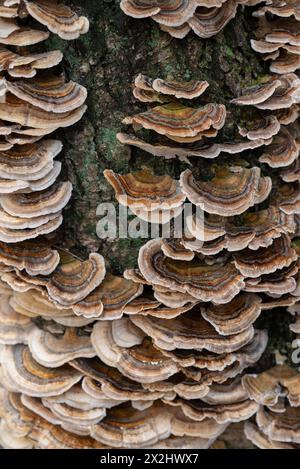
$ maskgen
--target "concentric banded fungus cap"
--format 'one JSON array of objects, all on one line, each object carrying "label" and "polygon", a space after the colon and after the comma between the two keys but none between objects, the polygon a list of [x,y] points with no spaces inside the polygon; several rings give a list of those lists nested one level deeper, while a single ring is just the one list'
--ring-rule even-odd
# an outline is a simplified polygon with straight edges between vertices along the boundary
[{"label": "concentric banded fungus cap", "polygon": [[30,433],[30,437],[34,444],[35,448],[42,449],[105,449],[106,447],[89,436],[77,435],[61,428],[57,425],[52,424],[43,419],[39,418],[36,424]]},{"label": "concentric banded fungus cap", "polygon": [[[252,340],[245,346],[234,352],[216,354],[205,350],[201,350],[177,349],[173,351],[161,350],[165,356],[172,358],[173,361],[183,368],[192,367],[202,370],[202,380],[199,384],[199,388],[189,386],[189,388],[180,387],[177,382],[176,386],[173,391],[185,398],[203,398],[204,394],[206,396],[209,390],[208,386],[213,382],[223,383],[228,379],[235,377],[246,368],[258,361],[265,349],[268,341],[267,335],[265,331],[260,331],[256,330]],[[196,385],[200,381],[195,381]]]},{"label": "concentric banded fungus cap", "polygon": [[23,273],[19,273],[21,279],[30,284],[45,287],[48,293],[50,299],[59,305],[66,306],[71,306],[81,301],[98,286],[103,280],[105,276],[105,264],[102,255],[95,253],[91,253],[88,260],[82,261],[72,255],[68,252],[63,251],[59,251],[60,257],[60,262],[54,272],[48,276],[41,276],[31,277]]},{"label": "concentric banded fungus cap", "polygon": [[194,144],[181,146],[176,144],[172,144],[172,142],[164,143],[148,143],[132,134],[122,133],[118,133],[116,136],[119,141],[123,144],[131,145],[151,154],[155,156],[163,157],[167,159],[177,157],[183,159],[194,156],[212,159],[218,157],[222,152],[232,154],[236,154],[251,149],[257,148],[270,142],[258,139],[253,141],[247,140],[238,140],[233,142],[217,143],[197,142]]},{"label": "concentric banded fungus cap", "polygon": [[25,81],[20,80],[15,82],[6,81],[6,87],[7,91],[23,101],[24,101],[45,111],[56,113],[64,113],[72,111],[83,105],[86,99],[87,93],[86,89],[82,86],[72,81],[66,83],[63,76],[51,76],[41,77]]},{"label": "concentric banded fungus cap", "polygon": [[167,320],[148,317],[144,317],[134,316],[130,318],[132,322],[149,336],[152,337],[154,344],[158,347],[166,350],[183,349],[206,350],[215,353],[229,353],[235,351],[249,343],[253,337],[254,331],[251,324],[241,332],[228,336],[220,335],[213,326],[202,318],[197,306],[195,309],[180,316],[172,320]]},{"label": "concentric banded fungus cap", "polygon": [[266,199],[270,193],[272,185],[272,180],[268,177],[261,177],[261,173],[259,167],[254,167],[250,169],[239,167],[233,167],[231,168],[218,166],[214,169],[213,174],[210,180],[195,180],[191,171],[186,169],[181,175],[180,182],[182,191],[192,203],[199,206],[205,211],[209,213],[225,216],[231,216],[241,214],[249,208],[256,204],[260,203]]},{"label": "concentric banded fungus cap", "polygon": [[0,3],[0,17],[7,18],[13,18],[18,16],[18,8],[19,0],[14,1],[14,0],[11,2],[5,0],[1,0]]},{"label": "concentric banded fungus cap", "polygon": [[185,81],[165,80],[158,78],[153,80],[150,78],[140,74],[136,77],[135,82],[135,86],[139,89],[147,92],[151,92],[151,90],[163,95],[169,95],[179,99],[181,98],[186,99],[193,99],[202,95],[209,85],[207,81],[203,81],[195,80]]},{"label": "concentric banded fungus cap", "polygon": [[27,27],[18,26],[14,19],[0,17],[0,44],[15,46],[20,46],[20,47],[33,45],[45,40],[49,38],[49,33],[45,31],[41,31],[32,29]]},{"label": "concentric banded fungus cap", "polygon": [[256,446],[261,449],[296,449],[294,445],[288,443],[284,443],[279,441],[272,440],[265,435],[259,428],[256,424],[250,421],[247,421],[244,428],[245,434],[248,439]]},{"label": "concentric banded fungus cap", "polygon": [[276,76],[271,77],[266,83],[260,84],[246,90],[244,94],[239,98],[232,100],[232,103],[240,105],[253,105],[260,109],[265,109],[272,110],[288,108],[298,101],[299,97],[299,93],[300,81],[296,74],[291,73],[280,77]]},{"label": "concentric banded fungus cap", "polygon": [[193,30],[195,34],[202,38],[209,38],[219,33],[228,23],[231,19],[235,17],[239,1],[234,0],[228,0],[221,6],[213,7],[208,1],[206,7],[196,11],[192,18],[189,19],[188,24]]},{"label": "concentric banded fungus cap", "polygon": [[286,365],[278,365],[262,373],[253,375],[249,374],[242,377],[243,386],[251,399],[255,400],[258,404],[272,407],[276,405],[281,397],[286,396],[292,406],[299,406],[300,402],[300,375],[298,371]]},{"label": "concentric banded fungus cap", "polygon": [[279,132],[280,128],[280,124],[276,116],[272,115],[270,116],[263,116],[259,119],[255,119],[255,121],[247,123],[243,127],[239,127],[239,132],[241,136],[246,137],[250,140],[254,140],[261,139],[268,140]]},{"label": "concentric banded fungus cap", "polygon": [[263,154],[258,160],[262,163],[267,163],[271,168],[283,167],[287,166],[291,164],[299,157],[300,149],[300,131],[298,126],[284,127],[282,127],[278,135],[274,137],[273,142],[268,146],[266,150]]},{"label": "concentric banded fungus cap", "polygon": [[9,50],[5,46],[0,46],[0,69],[7,72],[11,77],[20,78],[33,78],[36,74],[38,70],[47,69],[58,65],[62,60],[63,56],[62,52],[58,50],[40,53],[36,53],[30,54],[21,50],[18,54]]},{"label": "concentric banded fungus cap", "polygon": [[222,424],[233,422],[237,422],[249,419],[253,415],[258,411],[258,405],[253,400],[247,399],[229,404],[218,404],[211,406],[199,400],[185,400],[178,398],[172,401],[165,401],[167,405],[175,406],[179,406],[187,417],[193,420],[202,421],[206,418],[213,418],[217,423]]},{"label": "concentric banded fungus cap", "polygon": [[300,213],[300,201],[299,186],[297,182],[293,184],[281,184],[276,191],[276,193],[272,198],[272,202],[278,206],[280,210],[289,215],[296,214]]},{"label": "concentric banded fungus cap", "polygon": [[19,392],[23,392],[27,395],[41,397],[56,395],[64,392],[81,379],[82,374],[67,365],[59,368],[53,369],[41,366],[33,358],[28,347],[21,345],[15,346],[4,346],[1,356],[1,366],[5,382],[10,387],[12,387]]},{"label": "concentric banded fungus cap", "polygon": [[33,357],[38,363],[46,367],[55,368],[61,366],[78,357],[93,357],[96,353],[92,347],[89,335],[80,334],[80,331],[74,328],[66,328],[64,334],[54,334],[37,328],[29,337],[28,344]]},{"label": "concentric banded fungus cap", "polygon": [[[15,217],[9,215],[5,213],[4,217],[0,208],[1,217],[0,240],[5,243],[15,243],[36,238],[41,235],[45,235],[51,233],[59,228],[62,223],[63,219],[61,212],[59,212],[47,217],[37,217],[32,219]],[[15,228],[5,228],[5,223],[8,219],[8,224],[15,225]],[[27,223],[28,227],[25,226]]]},{"label": "concentric banded fungus cap", "polygon": [[253,15],[258,17],[263,16],[267,13],[271,13],[279,17],[286,18],[293,16],[300,22],[300,8],[297,0],[272,0],[272,2],[269,1],[266,6],[261,7],[256,11],[255,11]]},{"label": "concentric banded fungus cap", "polygon": [[74,315],[72,309],[67,309],[61,306],[59,307],[55,305],[49,300],[48,296],[43,294],[38,290],[37,291],[34,286],[27,291],[19,292],[14,292],[12,297],[10,299],[10,304],[14,310],[23,315],[30,317],[35,317],[39,316],[55,320],[72,316]]},{"label": "concentric banded fungus cap", "polygon": [[253,294],[241,293],[230,302],[225,305],[215,305],[211,304],[201,307],[201,313],[204,319],[213,325],[219,334],[226,335],[238,334],[242,331],[247,330],[255,321],[259,316],[261,312],[261,298],[257,295]]},{"label": "concentric banded fungus cap", "polygon": [[[283,234],[291,233],[295,233],[295,224],[293,215],[288,215],[281,211],[276,206],[271,206],[267,209],[255,211],[248,211],[236,217],[228,218],[215,215],[205,215],[203,220],[199,217],[186,216],[187,232],[196,239],[183,239],[182,244],[188,249],[193,249],[198,252],[202,252],[215,248],[215,253],[219,252],[223,249],[230,251],[238,251],[247,248],[255,250],[261,247],[266,247],[272,244],[274,239],[279,237]],[[215,243],[208,243],[215,240]]]},{"label": "concentric banded fungus cap", "polygon": [[196,258],[191,261],[178,261],[166,257],[161,250],[162,239],[148,241],[140,250],[139,255],[139,267],[143,276],[152,284],[162,286],[174,291],[183,292],[203,301],[212,301],[216,303],[226,303],[232,300],[244,286],[243,277],[238,272],[232,263],[226,262],[219,264],[208,265]]},{"label": "concentric banded fungus cap", "polygon": [[275,239],[272,245],[266,248],[260,248],[255,251],[247,249],[234,254],[234,262],[237,269],[246,277],[256,278],[262,275],[271,273],[288,266],[298,258],[296,251],[291,246],[289,236],[284,235],[279,238]]},{"label": "concentric banded fungus cap", "polygon": [[259,427],[267,437],[272,440],[290,443],[300,443],[300,407],[293,407],[287,406],[285,412],[278,413],[268,409],[265,407],[260,407],[258,411],[256,419]]},{"label": "concentric banded fungus cap", "polygon": [[254,279],[252,278],[245,280],[245,286],[244,291],[253,292],[257,292],[266,293],[270,295],[283,295],[289,293],[294,293],[297,285],[297,282],[295,277],[298,273],[298,268],[297,264],[293,263],[291,265],[285,268],[276,271],[272,274],[263,275],[260,277]]},{"label": "concentric banded fungus cap", "polygon": [[185,201],[185,196],[181,193],[178,182],[174,180],[168,175],[160,176],[154,175],[151,169],[145,167],[140,171],[123,175],[115,173],[111,170],[105,170],[104,175],[115,191],[118,202],[133,209],[142,209],[150,211],[158,209],[171,209],[180,206]]},{"label": "concentric banded fungus cap", "polygon": [[[109,321],[97,322],[94,326],[91,336],[91,340],[94,348],[99,358],[105,363],[110,366],[116,367],[123,375],[135,381],[142,383],[150,383],[158,381],[162,381],[166,379],[179,371],[178,366],[169,358],[163,355],[160,351],[153,347],[151,340],[146,338],[142,339],[143,334],[140,330],[140,336],[134,337],[130,345],[126,347],[119,345],[113,335],[113,328],[115,331],[123,320],[113,321]],[[132,328],[136,331],[138,329],[131,323]]]},{"label": "concentric banded fungus cap", "polygon": [[134,381],[128,378],[115,368],[110,367],[101,362],[98,357],[90,359],[81,358],[71,361],[70,365],[85,375],[85,377],[82,383],[82,387],[90,397],[97,398],[101,392],[109,399],[115,400],[116,402],[129,400],[134,401],[151,401],[162,397],[166,394],[163,392],[151,392],[143,388],[141,384]]},{"label": "concentric banded fungus cap", "polygon": [[1,298],[0,321],[0,344],[11,345],[22,343],[26,344],[30,335],[35,328],[36,327],[32,321],[27,317],[23,315],[16,313],[9,303],[10,296],[1,294]]},{"label": "concentric banded fungus cap", "polygon": [[103,319],[117,319],[121,317],[126,306],[129,303],[142,294],[143,290],[143,286],[121,277],[115,276],[109,273],[105,277],[102,283],[85,298],[73,308],[75,313],[88,317],[96,317],[103,316]]},{"label": "concentric banded fungus cap", "polygon": [[58,252],[56,250],[52,250],[46,243],[40,242],[24,242],[18,243],[13,246],[7,245],[6,243],[0,242],[0,262],[4,264],[21,270],[25,269],[29,275],[50,275],[56,268],[60,259]]},{"label": "concentric banded fungus cap", "polygon": [[60,182],[42,191],[23,194],[10,194],[0,195],[0,202],[3,209],[9,214],[13,216],[25,218],[32,218],[59,212],[64,208],[70,199],[72,191],[72,184],[69,182]]},{"label": "concentric banded fungus cap", "polygon": [[179,142],[196,141],[202,138],[206,131],[213,130],[220,130],[224,124],[226,116],[226,109],[224,105],[214,104],[208,104],[201,108],[191,108],[178,103],[170,103],[165,105],[155,107],[148,111],[124,119],[124,124],[135,124],[154,131],[171,139]]},{"label": "concentric banded fungus cap", "polygon": [[293,217],[282,212],[275,206],[271,206],[267,209],[251,212],[249,211],[236,218],[225,220],[225,226],[227,242],[228,242],[227,249],[231,251],[239,250],[247,247],[250,249],[255,250],[261,247],[269,247],[273,242],[273,240],[279,237],[283,234],[294,233],[295,229],[295,225]]},{"label": "concentric banded fungus cap", "polygon": [[69,40],[76,39],[82,34],[86,34],[89,28],[89,23],[88,19],[84,17],[80,17],[67,6],[59,3],[55,0],[36,0],[32,1],[24,0],[25,5],[28,12],[31,16],[44,25],[52,32],[59,35],[63,39]]},{"label": "concentric banded fungus cap", "polygon": [[36,129],[42,129],[46,133],[52,132],[60,127],[67,127],[72,125],[79,121],[83,115],[86,109],[85,104],[72,111],[58,113],[50,112],[24,101],[9,93],[6,93],[6,103],[0,103],[0,119]]},{"label": "concentric banded fungus cap", "polygon": [[[124,13],[134,18],[144,18],[149,17],[161,24],[170,25],[174,27],[180,26],[184,23],[191,17],[192,17],[197,7],[204,3],[204,5],[208,2],[197,0],[186,1],[184,0],[141,0],[121,0],[120,6]],[[212,0],[212,4],[220,6],[225,0]]]},{"label": "concentric banded fungus cap", "polygon": [[155,405],[146,410],[142,411],[134,409],[131,405],[126,403],[115,408],[111,409],[107,412],[107,416],[103,421],[96,425],[92,426],[91,432],[91,436],[98,441],[111,447],[122,448],[138,448],[156,443],[158,441],[169,437],[171,433],[170,417],[163,403]]}]

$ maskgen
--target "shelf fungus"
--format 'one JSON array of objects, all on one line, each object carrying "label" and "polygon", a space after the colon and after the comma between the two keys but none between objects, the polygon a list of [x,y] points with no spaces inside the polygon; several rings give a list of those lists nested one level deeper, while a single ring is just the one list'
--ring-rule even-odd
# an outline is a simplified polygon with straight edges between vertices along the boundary
[{"label": "shelf fungus", "polygon": [[47,276],[37,275],[33,277],[23,272],[18,272],[17,275],[22,281],[33,287],[35,286],[41,289],[41,291],[46,290],[50,299],[57,304],[66,307],[71,307],[81,301],[97,287],[100,285],[104,278],[106,272],[104,258],[99,253],[91,253],[88,260],[82,261],[68,252],[59,250],[60,259],[59,263],[54,272]]},{"label": "shelf fungus", "polygon": [[241,167],[237,167],[215,166],[210,177],[202,180],[195,180],[191,170],[186,170],[181,174],[180,183],[182,191],[192,203],[198,206],[206,212],[224,216],[232,216],[240,214],[246,211],[249,207],[262,202],[269,196],[272,186],[272,181],[270,177],[262,177],[260,168],[254,167],[249,169]]},{"label": "shelf fungus", "polygon": [[277,366],[258,375],[245,375],[243,378],[243,385],[250,398],[257,402],[260,406],[256,415],[255,422],[247,422],[245,425],[245,431],[247,438],[260,448],[265,449],[299,449],[300,438],[299,375],[298,371],[285,365],[277,365]]},{"label": "shelf fungus", "polygon": [[259,248],[257,251],[246,249],[234,254],[234,263],[236,267],[245,277],[256,278],[266,274],[272,273],[279,269],[283,269],[285,267],[289,267],[293,262],[297,261],[298,257],[297,252],[291,247],[290,238],[286,235],[276,238],[271,246],[263,248]]},{"label": "shelf fungus", "polygon": [[157,1],[149,0],[145,1],[135,0],[121,0],[120,6],[124,13],[136,19],[147,18],[151,18],[159,24],[161,29],[176,38],[183,39],[192,29],[196,35],[202,38],[209,38],[215,35],[221,31],[231,19],[235,17],[239,3],[253,5],[259,3],[258,0],[179,0]]},{"label": "shelf fungus", "polygon": [[[13,449],[209,448],[232,422],[246,421],[245,434],[259,448],[300,448],[300,379],[297,370],[284,364],[260,373],[269,362],[268,331],[256,328],[261,312],[277,308],[296,317],[289,330],[299,335],[300,262],[299,128],[300,68],[299,7],[296,0],[120,0],[121,10],[133,18],[152,18],[160,29],[179,39],[191,32],[206,40],[220,32],[243,5],[259,7],[252,10],[259,24],[251,45],[270,65],[271,75],[260,77],[232,103],[258,108],[226,111],[226,101],[215,102],[214,87],[198,74],[172,76],[170,71],[156,79],[140,73],[133,82],[136,112],[122,121],[133,130],[116,134],[119,141],[136,149],[133,158],[136,171],[105,169],[102,173],[114,191],[118,202],[144,221],[161,224],[171,223],[171,232],[165,235],[163,226],[157,239],[150,239],[140,248],[136,265],[126,269],[123,275],[107,269],[101,252],[91,252],[81,259],[82,247],[55,232],[63,222],[63,211],[71,199],[72,185],[58,160],[63,146],[51,133],[79,122],[86,109],[87,89],[64,76],[61,50],[47,51],[41,43],[53,33],[66,40],[76,39],[88,31],[89,21],[58,0],[0,0],[0,331],[0,445]],[[172,176],[158,168],[154,173],[148,154],[168,159],[178,157]],[[176,217],[184,213],[186,232],[176,238]],[[185,200],[191,201],[191,213],[185,214]],[[143,152],[147,167],[139,163],[139,151]],[[212,165],[210,160],[219,157],[222,162]],[[234,122],[237,110],[241,121]],[[185,171],[181,162],[190,164]]]},{"label": "shelf fungus", "polygon": [[274,240],[284,234],[293,234],[296,228],[293,215],[288,215],[283,212],[277,207],[271,205],[268,209],[252,211],[247,211],[240,215],[233,217],[223,217],[219,215],[214,215],[208,214],[204,216],[203,223],[200,217],[190,216],[186,217],[187,231],[191,239],[182,239],[182,244],[188,249],[204,253],[209,250],[216,254],[225,249],[231,252],[241,251],[246,248],[253,250],[270,246]]},{"label": "shelf fungus", "polygon": [[161,249],[163,241],[160,239],[148,241],[140,250],[139,255],[139,267],[144,278],[153,285],[161,286],[173,291],[185,293],[201,301],[212,301],[216,303],[225,303],[230,301],[237,295],[244,285],[244,279],[231,262],[223,261],[217,264],[208,265],[200,259],[196,258],[191,261],[181,261],[166,257]]},{"label": "shelf fungus", "polygon": [[155,175],[150,168],[145,167],[140,171],[123,175],[117,174],[110,170],[104,170],[104,176],[115,191],[116,198],[119,203],[130,208],[131,211],[140,218],[151,223],[165,223],[182,212],[184,202],[186,197],[180,190],[179,182],[173,179],[169,175],[159,176]]},{"label": "shelf fungus", "polygon": [[294,104],[299,103],[300,97],[300,81],[298,76],[293,73],[289,73],[282,76],[272,75],[271,77],[267,77],[258,84],[245,90],[244,91],[241,97],[232,100],[232,103],[239,105],[251,105],[263,110],[277,110],[289,108]]},{"label": "shelf fungus", "polygon": [[195,142],[201,140],[203,137],[216,136],[217,132],[222,128],[225,122],[226,114],[226,107],[222,105],[211,103],[199,108],[195,108],[189,107],[177,102],[154,107],[148,111],[132,116],[126,117],[123,122],[129,125],[141,126],[146,129],[154,131],[159,134],[163,135],[176,142],[183,143]]}]

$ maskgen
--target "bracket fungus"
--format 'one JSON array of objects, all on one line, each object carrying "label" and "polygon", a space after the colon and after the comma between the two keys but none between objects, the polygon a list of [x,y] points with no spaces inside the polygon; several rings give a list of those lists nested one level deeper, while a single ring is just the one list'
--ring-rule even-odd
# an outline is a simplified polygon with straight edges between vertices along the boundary
[{"label": "bracket fungus", "polygon": [[167,32],[173,37],[183,39],[192,29],[196,35],[202,38],[209,38],[215,35],[222,30],[231,19],[235,17],[237,10],[239,4],[245,4],[254,5],[260,2],[257,0],[170,0],[159,1],[149,0],[145,1],[137,0],[121,0],[120,6],[124,13],[134,18],[140,19],[149,17],[158,23],[162,30]]},{"label": "bracket fungus", "polygon": [[225,303],[234,298],[244,286],[244,278],[235,268],[233,264],[229,262],[224,262],[220,264],[208,265],[199,259],[194,259],[191,261],[180,261],[169,258],[164,255],[161,249],[162,243],[161,239],[148,241],[140,250],[139,255],[139,267],[143,276],[152,284],[168,288],[172,291],[178,291],[190,295],[196,299],[203,301],[212,301],[216,303]]},{"label": "bracket fungus", "polygon": [[226,216],[232,216],[240,214],[246,211],[249,207],[262,202],[269,196],[272,186],[272,181],[270,177],[261,177],[261,170],[257,166],[250,169],[239,167],[229,167],[216,166],[212,173],[212,177],[207,180],[195,180],[191,170],[186,170],[181,174],[180,183],[182,191],[190,201],[201,208],[208,213]]},{"label": "bracket fungus", "polygon": [[[63,210],[71,199],[72,187],[56,158],[62,151],[62,143],[50,134],[77,123],[85,112],[87,91],[81,84],[66,80],[61,64],[63,56],[59,50],[46,51],[41,43],[53,32],[65,40],[77,39],[88,30],[89,22],[63,3],[49,0],[0,0],[0,295],[0,444],[9,448],[65,449],[140,448],[209,448],[231,422],[246,421],[245,434],[256,446],[268,448],[300,448],[300,373],[285,365],[258,373],[269,360],[268,331],[256,328],[261,312],[279,308],[296,316],[290,332],[300,334],[299,213],[299,157],[300,143],[299,122],[300,80],[299,6],[294,0],[120,0],[121,10],[133,18],[152,18],[162,30],[177,38],[183,38],[191,31],[204,40],[218,34],[235,15],[240,5],[259,6],[253,12],[259,25],[250,45],[270,64],[271,75],[257,76],[252,87],[249,75],[244,77],[245,90],[231,103],[258,108],[233,109],[220,93],[214,101],[215,82],[209,91],[207,77],[192,70],[174,77],[166,63],[157,79],[140,73],[134,80],[133,91],[136,112],[122,120],[134,130],[117,134],[118,141],[135,149],[127,174],[120,164],[102,171],[118,202],[143,220],[163,224],[184,213],[187,231],[177,239],[174,225],[168,236],[149,240],[140,248],[136,267],[126,269],[123,275],[107,268],[100,252],[92,252],[83,260],[75,255],[85,248],[54,233],[63,222]],[[178,157],[170,176],[165,165],[153,173],[153,162],[148,154],[168,159]],[[186,198],[191,202],[192,212],[187,215],[183,211]],[[145,152],[146,167],[139,163],[139,151]],[[204,210],[199,219],[197,206]],[[186,50],[194,43],[190,37]]]},{"label": "bracket fungus", "polygon": [[183,203],[185,200],[185,195],[180,191],[179,182],[174,180],[169,175],[159,176],[155,175],[149,168],[145,167],[140,171],[123,175],[117,174],[110,170],[105,170],[104,175],[110,185],[114,188],[117,201],[121,204],[130,208],[131,211],[142,219],[153,222],[160,222],[164,223],[180,213],[183,209]]}]

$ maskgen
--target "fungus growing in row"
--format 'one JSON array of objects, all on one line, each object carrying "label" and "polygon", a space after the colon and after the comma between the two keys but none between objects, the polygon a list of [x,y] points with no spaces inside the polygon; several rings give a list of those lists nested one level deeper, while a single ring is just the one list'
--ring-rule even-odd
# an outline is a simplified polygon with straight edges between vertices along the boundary
[{"label": "fungus growing in row", "polygon": [[202,38],[209,38],[215,35],[221,31],[231,19],[235,17],[239,3],[240,4],[256,5],[261,0],[179,0],[158,1],[149,0],[142,2],[138,0],[121,0],[120,6],[124,13],[131,17],[139,19],[150,17],[159,24],[161,29],[167,32],[173,37],[183,39],[192,29],[196,35]]},{"label": "fungus growing in row", "polygon": [[258,375],[245,375],[243,378],[243,386],[250,398],[257,402],[260,406],[257,413],[255,422],[247,422],[245,426],[245,431],[246,435],[254,444],[260,448],[269,449],[295,449],[299,447],[300,439],[300,391],[299,372],[285,365],[279,365]]},{"label": "fungus growing in row", "polygon": [[281,76],[274,75],[269,78],[268,76],[266,81],[256,85],[244,91],[241,97],[233,99],[232,103],[239,105],[251,105],[263,110],[277,110],[289,108],[295,103],[299,103],[300,81],[297,75],[292,73]]},{"label": "fungus growing in row", "polygon": [[166,257],[161,250],[162,239],[148,241],[140,250],[139,257],[139,267],[143,276],[152,284],[165,287],[172,291],[182,292],[202,301],[212,301],[216,303],[226,303],[232,300],[244,286],[244,278],[236,269],[232,263],[224,261],[219,264],[215,264],[209,265],[199,259],[194,259],[191,261],[179,261]]}]

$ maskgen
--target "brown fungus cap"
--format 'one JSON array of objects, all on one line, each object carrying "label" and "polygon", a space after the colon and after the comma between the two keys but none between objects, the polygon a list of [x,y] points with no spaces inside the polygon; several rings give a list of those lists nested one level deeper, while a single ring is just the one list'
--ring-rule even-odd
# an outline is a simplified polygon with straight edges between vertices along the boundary
[{"label": "brown fungus cap", "polygon": [[170,103],[165,105],[155,107],[148,111],[124,119],[124,124],[132,124],[139,125],[146,129],[150,129],[175,141],[184,142],[201,140],[206,131],[213,130],[219,130],[224,126],[226,115],[226,109],[224,105],[210,103],[200,108],[191,108],[179,103]]},{"label": "brown fungus cap", "polygon": [[162,286],[168,288],[172,291],[178,291],[183,293],[187,293],[197,299],[204,301],[212,301],[216,303],[225,303],[232,300],[244,286],[243,276],[239,274],[231,262],[223,262],[222,264],[208,265],[196,258],[191,261],[178,261],[166,257],[161,250],[162,239],[148,241],[140,250],[139,255],[139,267],[144,277],[153,284]]},{"label": "brown fungus cap", "polygon": [[257,295],[253,294],[241,293],[230,302],[225,305],[215,305],[211,304],[201,307],[201,313],[204,319],[213,325],[213,326],[221,335],[228,335],[237,334],[249,328],[259,316],[261,312],[261,298]]},{"label": "brown fungus cap", "polygon": [[244,91],[244,94],[240,97],[232,100],[232,103],[240,105],[253,105],[262,110],[275,110],[288,108],[298,101],[299,97],[299,93],[300,81],[296,74],[291,73],[283,76],[279,76],[275,75],[271,77],[264,83],[256,85]]},{"label": "brown fungus cap", "polygon": [[160,95],[173,96],[178,99],[182,98],[185,99],[193,99],[198,97],[203,94],[209,85],[207,81],[192,80],[188,81],[165,80],[158,78],[153,80],[141,74],[136,77],[135,81],[135,85],[136,89],[144,91],[149,93],[154,92],[158,93],[158,100],[161,100]]},{"label": "brown fungus cap", "polygon": [[205,211],[209,213],[225,216],[231,216],[241,214],[249,208],[256,204],[260,203],[266,199],[270,193],[272,185],[272,180],[268,177],[261,177],[261,171],[257,166],[250,169],[239,167],[225,167],[219,166],[214,169],[212,177],[208,180],[195,180],[191,170],[186,170],[181,174],[180,183],[182,191],[192,203],[199,206]]},{"label": "brown fungus cap", "polygon": [[6,94],[6,103],[0,103],[0,119],[37,129],[42,129],[44,133],[52,132],[58,128],[71,126],[80,120],[86,109],[85,104],[72,111],[68,111],[59,113],[50,112],[24,101],[9,93]]},{"label": "brown fungus cap", "polygon": [[298,126],[294,124],[288,127],[283,127],[282,125],[280,132],[274,138],[272,143],[268,146],[266,150],[263,154],[258,160],[262,163],[267,163],[271,168],[283,167],[291,165],[294,161],[298,159],[300,152],[300,131]]},{"label": "brown fungus cap", "polygon": [[23,315],[16,313],[9,303],[10,297],[9,295],[3,295],[2,293],[1,298],[0,321],[0,344],[9,345],[14,345],[22,343],[27,345],[28,339],[35,328],[35,326],[31,319]]},{"label": "brown fungus cap", "polygon": [[258,404],[270,407],[272,407],[277,404],[279,399],[283,396],[287,398],[292,406],[299,406],[300,402],[300,375],[298,371],[286,365],[278,365],[260,374],[246,375],[242,378],[243,385],[248,394],[251,399],[255,400]]},{"label": "brown fungus cap", "polygon": [[19,273],[19,278],[31,285],[35,285],[39,287],[45,287],[51,300],[59,305],[67,307],[74,305],[82,300],[98,286],[103,281],[106,272],[104,260],[101,254],[91,253],[88,260],[82,261],[68,252],[59,250],[60,262],[55,270],[51,275],[31,277],[23,273]]},{"label": "brown fungus cap", "polygon": [[54,185],[49,188],[39,192],[34,192],[26,194],[16,194],[0,195],[0,202],[3,209],[9,214],[13,216],[25,218],[32,218],[59,212],[68,202],[71,196],[72,188],[72,184],[69,182],[61,182]]},{"label": "brown fungus cap", "polygon": [[118,319],[122,316],[127,304],[131,302],[143,292],[143,286],[121,277],[115,276],[109,273],[108,273],[101,284],[84,299],[73,308],[75,314],[81,314],[86,317],[97,317],[101,316],[104,319]]},{"label": "brown fungus cap", "polygon": [[259,427],[269,439],[281,442],[292,443],[300,443],[300,407],[293,407],[287,406],[285,412],[275,412],[264,407],[259,408],[256,419]]},{"label": "brown fungus cap", "polygon": [[[142,383],[150,383],[164,380],[171,376],[179,371],[178,366],[169,358],[164,356],[160,351],[153,347],[151,340],[142,338],[143,334],[140,330],[140,337],[136,336],[135,345],[133,339],[130,346],[126,347],[120,346],[115,340],[112,329],[113,324],[109,321],[95,323],[91,337],[92,343],[99,358],[106,364],[117,368],[123,375],[132,380]],[[120,325],[115,323],[114,329]],[[120,320],[113,322],[118,324]]]},{"label": "brown fungus cap", "polygon": [[272,273],[279,269],[290,266],[294,262],[297,260],[297,252],[291,247],[288,235],[284,235],[275,239],[271,247],[261,248],[255,251],[247,249],[234,254],[234,262],[237,269],[246,277],[256,278],[262,275]]},{"label": "brown fungus cap", "polygon": [[70,40],[77,39],[80,35],[88,32],[89,27],[89,23],[88,19],[84,17],[80,17],[67,6],[59,3],[55,0],[37,0],[31,1],[27,0],[23,0],[29,14],[39,22],[47,27],[52,32],[59,35],[63,39]]},{"label": "brown fungus cap", "polygon": [[148,143],[140,138],[132,134],[122,133],[117,133],[117,138],[121,143],[133,146],[138,148],[155,156],[163,157],[167,159],[178,157],[183,160],[186,158],[194,156],[206,158],[210,159],[218,157],[222,153],[236,154],[250,149],[254,149],[270,143],[270,141],[260,139],[249,141],[251,140],[242,140],[238,139],[237,141],[221,143],[196,142],[195,144],[180,146],[172,142],[162,143]]},{"label": "brown fungus cap", "polygon": [[49,275],[56,269],[60,259],[59,254],[56,250],[52,250],[48,244],[41,242],[23,242],[16,244],[13,246],[7,245],[6,243],[0,242],[0,262],[23,271],[23,269],[30,275]]},{"label": "brown fungus cap", "polygon": [[[187,0],[160,0],[156,1],[150,0],[143,1],[137,0],[121,0],[120,6],[124,13],[135,18],[143,18],[150,17],[159,23],[176,27],[181,25],[193,15],[197,7],[201,4],[207,4],[204,0],[200,2],[197,0],[185,1]],[[212,0],[213,4],[221,6],[222,0]]]},{"label": "brown fungus cap", "polygon": [[205,350],[215,353],[229,353],[235,351],[244,346],[252,340],[254,334],[253,327],[249,326],[240,332],[235,334],[233,333],[227,336],[219,334],[213,326],[201,316],[200,310],[196,307],[193,311],[184,314],[172,320],[167,320],[148,317],[142,317],[134,316],[130,318],[132,322],[149,336],[153,339],[154,344],[161,349],[170,350],[178,349]]},{"label": "brown fungus cap", "polygon": [[6,87],[7,91],[23,101],[24,101],[45,111],[59,114],[72,111],[83,105],[86,99],[87,93],[86,89],[82,86],[72,81],[66,83],[63,76],[52,76],[50,75],[46,77],[40,77],[25,81],[22,80],[14,82],[10,81],[6,81]]},{"label": "brown fungus cap", "polygon": [[41,366],[34,360],[28,348],[23,345],[18,345],[14,346],[5,346],[1,355],[1,365],[6,382],[9,387],[12,385],[15,389],[31,396],[49,396],[59,394],[64,392],[81,379],[82,375],[72,368],[67,365],[59,368],[53,369]]},{"label": "brown fungus cap", "polygon": [[85,334],[80,334],[80,330],[76,330],[75,328],[66,328],[63,334],[55,334],[36,328],[34,332],[29,336],[28,345],[34,359],[40,364],[46,367],[55,368],[61,366],[78,357],[91,357],[95,356],[95,352],[92,346],[89,335]]},{"label": "brown fungus cap", "polygon": [[168,210],[181,206],[186,197],[181,192],[178,182],[167,175],[161,176],[156,176],[150,168],[145,167],[140,171],[123,175],[115,173],[111,170],[105,170],[104,175],[115,191],[116,197],[119,203],[126,206],[135,211],[140,209],[151,212],[157,209]]}]

